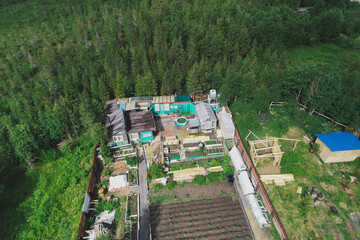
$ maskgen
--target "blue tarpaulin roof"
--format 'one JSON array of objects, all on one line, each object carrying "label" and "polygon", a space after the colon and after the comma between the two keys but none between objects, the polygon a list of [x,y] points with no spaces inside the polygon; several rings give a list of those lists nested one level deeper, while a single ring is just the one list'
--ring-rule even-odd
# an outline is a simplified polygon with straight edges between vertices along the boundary
[{"label": "blue tarpaulin roof", "polygon": [[337,133],[317,134],[315,135],[332,151],[341,151],[356,150],[360,150],[360,142],[356,137],[356,136],[347,132],[335,132]]}]

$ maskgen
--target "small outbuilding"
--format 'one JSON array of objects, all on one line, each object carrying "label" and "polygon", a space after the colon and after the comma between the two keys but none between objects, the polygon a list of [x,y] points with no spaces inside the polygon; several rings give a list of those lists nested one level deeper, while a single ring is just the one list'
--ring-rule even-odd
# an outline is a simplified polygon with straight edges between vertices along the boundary
[{"label": "small outbuilding", "polygon": [[355,135],[351,134],[347,132],[335,132],[337,133],[316,134],[317,139],[316,139],[315,143],[319,144],[320,147],[318,153],[322,160],[326,163],[334,163],[354,161],[358,157],[360,157],[360,142]]},{"label": "small outbuilding", "polygon": [[205,102],[198,103],[200,104],[195,105],[195,114],[197,119],[199,119],[200,123],[200,130],[204,132],[214,131],[216,129],[217,123],[217,119],[215,115],[214,111],[210,104]]},{"label": "small outbuilding", "polygon": [[235,131],[235,127],[232,120],[232,115],[228,113],[222,111],[217,114],[218,120],[219,120],[219,124],[222,134],[225,139],[233,139],[234,137]]}]

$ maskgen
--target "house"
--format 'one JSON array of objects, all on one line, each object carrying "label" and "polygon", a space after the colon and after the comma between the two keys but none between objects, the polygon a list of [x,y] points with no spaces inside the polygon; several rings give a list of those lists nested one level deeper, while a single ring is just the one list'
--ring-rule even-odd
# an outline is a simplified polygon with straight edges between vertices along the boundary
[{"label": "house", "polygon": [[119,147],[121,146],[129,143],[126,132],[126,126],[124,114],[124,110],[121,108],[116,99],[115,100],[111,100],[107,102],[105,106],[106,116],[106,123],[105,125],[107,129],[109,140],[109,147]]},{"label": "house", "polygon": [[125,114],[125,118],[128,136],[129,136],[129,140],[134,142],[136,143],[140,142],[140,141],[144,143],[146,142],[153,141],[153,132],[156,130],[155,123],[152,112],[147,110],[134,110],[132,111],[126,111]]},{"label": "house", "polygon": [[200,130],[204,132],[213,131],[216,129],[217,123],[217,119],[215,115],[214,111],[210,104],[211,103],[202,102],[196,105],[195,106],[195,114],[196,118],[200,121]]},{"label": "house", "polygon": [[322,160],[326,163],[333,163],[354,161],[358,157],[360,157],[360,141],[354,135],[347,132],[335,132],[337,133],[316,134],[317,139],[316,139],[315,143],[319,144],[320,147],[318,153]]}]

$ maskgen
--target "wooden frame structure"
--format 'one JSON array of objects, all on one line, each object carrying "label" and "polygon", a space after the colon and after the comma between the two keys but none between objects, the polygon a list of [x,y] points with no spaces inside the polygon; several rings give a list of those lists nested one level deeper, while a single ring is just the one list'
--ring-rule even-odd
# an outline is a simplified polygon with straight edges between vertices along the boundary
[{"label": "wooden frame structure", "polygon": [[293,152],[296,148],[297,144],[300,140],[294,139],[285,138],[269,137],[267,135],[265,139],[261,139],[256,136],[250,129],[248,134],[245,139],[246,141],[251,134],[257,139],[255,140],[248,141],[250,148],[250,153],[254,163],[255,167],[256,167],[258,162],[263,158],[273,158],[273,165],[276,166],[280,166],[281,161],[284,153],[285,152],[281,150],[281,146],[278,141],[279,140],[294,141],[295,143],[292,149]]}]

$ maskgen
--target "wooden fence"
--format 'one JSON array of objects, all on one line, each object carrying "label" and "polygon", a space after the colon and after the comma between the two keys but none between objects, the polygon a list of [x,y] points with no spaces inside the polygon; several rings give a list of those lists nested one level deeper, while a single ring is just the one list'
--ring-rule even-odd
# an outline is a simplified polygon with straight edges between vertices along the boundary
[{"label": "wooden fence", "polygon": [[93,157],[93,161],[90,179],[87,191],[85,195],[84,204],[81,216],[80,221],[77,239],[82,240],[84,236],[87,219],[87,213],[88,205],[90,201],[90,199],[93,199],[94,195],[94,189],[97,177],[98,177],[98,153],[97,149],[99,148],[100,144],[99,142],[95,147]]},{"label": "wooden fence", "polygon": [[[233,116],[232,119],[233,123],[235,126],[235,137],[234,137],[236,145],[239,149],[244,160],[251,175],[252,181],[257,192],[262,199],[263,201],[264,206],[268,212],[270,216],[270,221],[272,221],[273,222],[276,229],[279,234],[281,239],[286,240],[288,239],[284,229],[272,205],[264,187],[248,154],[242,141],[235,122]],[[231,112],[227,105],[226,108],[227,112]]]}]

